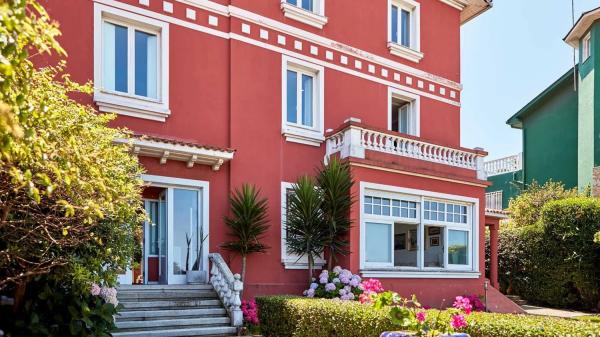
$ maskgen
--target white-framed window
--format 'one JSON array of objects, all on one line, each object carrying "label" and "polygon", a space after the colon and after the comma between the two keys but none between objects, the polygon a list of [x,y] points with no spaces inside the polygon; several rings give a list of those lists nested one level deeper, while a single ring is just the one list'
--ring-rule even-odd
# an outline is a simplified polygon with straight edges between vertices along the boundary
[{"label": "white-framed window", "polygon": [[590,32],[583,38],[582,43],[582,62],[587,60],[591,55],[591,32]]},{"label": "white-framed window", "polygon": [[282,55],[283,64],[282,69],[282,132],[288,141],[296,142],[310,145],[319,146],[324,140],[324,116],[324,68],[307,62],[295,59]]},{"label": "white-framed window", "polygon": [[478,261],[478,199],[396,187],[361,182],[361,271],[365,277],[438,277],[479,278]]},{"label": "white-framed window", "polygon": [[328,18],[325,15],[325,0],[281,0],[281,8],[285,17],[295,20],[320,29],[328,22]]},{"label": "white-framed window", "polygon": [[390,87],[388,91],[388,130],[416,136],[420,136],[420,115],[419,111],[420,105],[420,97],[411,93],[406,92]]},{"label": "white-framed window", "polygon": [[168,93],[168,50],[169,28],[168,23],[141,16],[136,14],[95,3],[94,36],[94,82],[95,86],[94,99],[101,111],[110,112],[155,120],[164,121],[170,115]]},{"label": "white-framed window", "polygon": [[413,0],[388,0],[388,29],[389,33],[388,38],[388,48],[392,54],[406,58],[414,62],[418,62],[424,57],[420,50],[420,4]]},{"label": "white-framed window", "polygon": [[[281,184],[281,257],[282,263],[286,269],[308,269],[308,258],[304,256],[300,258],[297,255],[289,253],[287,249],[286,238],[286,223],[288,199],[293,192],[293,183],[283,182]],[[325,263],[324,257],[318,257],[315,261],[315,268],[321,268]]]}]

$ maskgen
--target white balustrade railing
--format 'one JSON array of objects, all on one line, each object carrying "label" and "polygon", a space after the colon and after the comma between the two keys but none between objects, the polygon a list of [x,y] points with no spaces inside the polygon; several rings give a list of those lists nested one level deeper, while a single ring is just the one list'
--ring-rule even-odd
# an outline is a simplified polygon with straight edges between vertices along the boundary
[{"label": "white balustrade railing", "polygon": [[495,192],[490,192],[486,193],[485,198],[486,196],[486,209],[494,210],[498,211],[499,210],[503,210],[503,192],[501,191],[493,191]]},{"label": "white balustrade railing", "polygon": [[233,274],[220,254],[216,253],[210,253],[208,259],[212,262],[211,275],[210,281],[229,314],[231,319],[231,324],[236,327],[241,327],[243,324],[243,314],[241,310],[241,291],[244,289],[240,274]]},{"label": "white balustrade railing", "polygon": [[351,157],[365,158],[365,150],[375,151],[447,165],[455,167],[463,168],[477,171],[477,177],[480,179],[486,179],[485,173],[483,169],[483,155],[479,153],[456,149],[429,143],[414,139],[388,133],[372,130],[356,125],[350,125],[345,129],[332,135],[327,138],[326,147],[326,161],[331,155],[339,152],[342,158]]},{"label": "white balustrade railing", "polygon": [[522,154],[514,155],[490,161],[484,163],[485,170],[488,176],[498,175],[500,174],[514,172],[518,171],[522,169]]}]

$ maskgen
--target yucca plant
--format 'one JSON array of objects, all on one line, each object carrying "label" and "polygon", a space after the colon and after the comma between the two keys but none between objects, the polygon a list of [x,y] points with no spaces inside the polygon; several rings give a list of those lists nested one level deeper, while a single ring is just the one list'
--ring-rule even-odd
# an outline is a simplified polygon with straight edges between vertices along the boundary
[{"label": "yucca plant", "polygon": [[349,252],[348,248],[349,244],[347,234],[351,227],[350,210],[354,200],[351,190],[354,183],[352,178],[349,164],[334,157],[328,164],[318,171],[317,179],[317,184],[322,192],[323,201],[321,206],[324,218],[327,228],[327,238],[325,246],[328,251],[328,267],[332,268],[337,255],[347,255]]},{"label": "yucca plant", "polygon": [[287,232],[286,239],[288,252],[296,255],[300,258],[306,255],[308,259],[309,279],[311,283],[314,269],[314,262],[315,258],[322,255],[328,238],[327,233],[327,228],[322,210],[323,200],[322,191],[316,185],[313,179],[307,176],[302,176],[293,186],[293,191],[288,198],[286,221],[285,227]]},{"label": "yucca plant", "polygon": [[224,221],[229,230],[228,235],[232,237],[231,241],[221,244],[224,249],[237,253],[242,257],[242,265],[241,278],[244,282],[246,273],[247,259],[248,255],[255,253],[264,253],[270,248],[261,242],[269,228],[269,222],[267,216],[268,207],[266,199],[260,197],[260,192],[254,185],[244,184],[241,188],[233,191],[229,199],[230,203],[230,211],[231,215],[224,218]]}]

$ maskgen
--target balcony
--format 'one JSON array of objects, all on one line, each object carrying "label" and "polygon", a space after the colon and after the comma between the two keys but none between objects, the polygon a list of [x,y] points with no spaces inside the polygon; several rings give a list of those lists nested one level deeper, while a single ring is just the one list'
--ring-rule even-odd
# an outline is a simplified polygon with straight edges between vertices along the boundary
[{"label": "balcony", "polygon": [[500,191],[489,192],[485,194],[486,202],[486,209],[485,207],[486,216],[497,218],[504,219],[508,217],[508,212],[504,210],[503,199],[503,193],[500,189]]},{"label": "balcony", "polygon": [[486,173],[488,177],[502,174],[507,173],[514,172],[518,171],[522,169],[522,153],[518,153],[520,154],[510,156],[487,162],[484,163]]},{"label": "balcony", "polygon": [[[409,159],[402,162],[403,166],[414,160],[422,163],[430,163],[429,168],[436,171],[452,172],[452,174],[456,174],[479,180],[485,180],[484,157],[488,154],[480,149],[453,148],[424,141],[416,137],[380,129],[362,124],[360,120],[351,118],[337,130],[329,133],[326,139],[326,159],[337,153],[342,158],[352,157],[362,159],[372,159],[376,158],[380,161],[398,161],[395,159]],[[377,156],[384,153],[385,157]]]}]

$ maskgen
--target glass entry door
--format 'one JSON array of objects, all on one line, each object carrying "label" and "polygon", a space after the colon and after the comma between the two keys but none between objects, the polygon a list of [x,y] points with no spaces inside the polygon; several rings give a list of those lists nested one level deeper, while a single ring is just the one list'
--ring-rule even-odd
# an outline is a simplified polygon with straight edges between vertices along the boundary
[{"label": "glass entry door", "polygon": [[145,224],[144,229],[144,283],[154,283],[167,284],[167,243],[166,236],[167,230],[166,201],[166,190],[160,193],[158,200],[145,200],[145,209],[149,219]]}]

